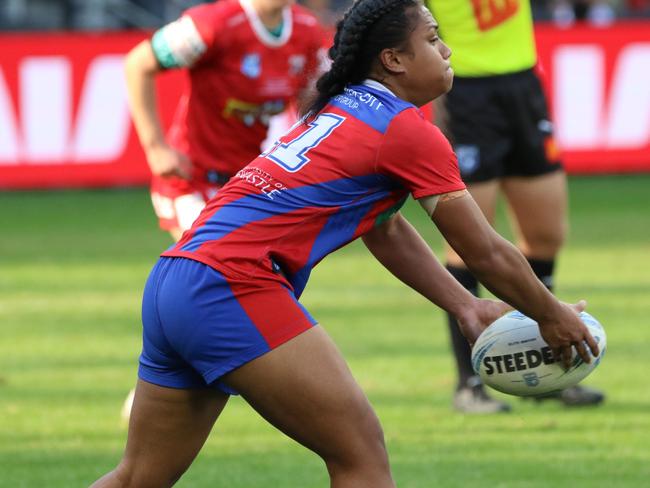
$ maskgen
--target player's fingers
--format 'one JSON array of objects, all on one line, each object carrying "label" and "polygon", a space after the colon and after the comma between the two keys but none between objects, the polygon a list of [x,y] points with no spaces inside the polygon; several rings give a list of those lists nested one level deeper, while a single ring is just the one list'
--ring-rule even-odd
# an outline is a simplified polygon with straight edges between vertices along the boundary
[{"label": "player's fingers", "polygon": [[175,169],[174,174],[179,177],[186,180],[192,179],[189,171],[182,167],[179,167]]},{"label": "player's fingers", "polygon": [[562,362],[562,348],[558,347],[556,348],[552,348],[552,353],[554,361],[559,363]]},{"label": "player's fingers", "polygon": [[183,179],[189,180],[191,177],[190,172],[186,169],[182,167],[178,166],[180,167],[175,168],[173,174]]},{"label": "player's fingers", "polygon": [[190,162],[183,156],[181,156],[176,167],[176,172],[178,176],[182,178],[187,180],[191,179],[192,171],[192,167]]},{"label": "player's fingers", "polygon": [[498,308],[499,310],[499,314],[502,315],[514,309],[511,305],[505,302],[501,301],[497,301]]},{"label": "player's fingers", "polygon": [[471,348],[473,345],[482,332],[483,328],[478,323],[470,322],[459,322],[461,332],[466,339],[470,345]]},{"label": "player's fingers", "polygon": [[593,356],[593,357],[597,357],[600,353],[598,344],[589,331],[588,330],[585,339],[585,341],[589,347]]},{"label": "player's fingers", "polygon": [[586,309],[587,304],[586,300],[582,299],[576,303],[570,305],[573,310],[578,314],[582,312]]},{"label": "player's fingers", "polygon": [[587,363],[591,363],[592,358],[587,349],[586,344],[584,341],[579,341],[574,344],[574,348],[575,347],[577,352],[583,360]]},{"label": "player's fingers", "polygon": [[572,347],[570,346],[564,346],[561,351],[562,361],[563,364],[565,369],[569,369],[571,365],[572,359]]}]

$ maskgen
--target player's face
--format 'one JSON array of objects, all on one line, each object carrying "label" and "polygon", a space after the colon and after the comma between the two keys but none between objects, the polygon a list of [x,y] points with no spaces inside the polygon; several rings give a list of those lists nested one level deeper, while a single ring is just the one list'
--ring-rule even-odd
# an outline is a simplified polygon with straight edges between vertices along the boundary
[{"label": "player's face", "polygon": [[450,66],[451,49],[438,37],[438,24],[426,8],[421,6],[417,23],[409,39],[412,55],[405,60],[405,65],[407,69],[408,85],[412,95],[411,99],[417,105],[421,105],[449,91],[453,82],[453,71]]}]

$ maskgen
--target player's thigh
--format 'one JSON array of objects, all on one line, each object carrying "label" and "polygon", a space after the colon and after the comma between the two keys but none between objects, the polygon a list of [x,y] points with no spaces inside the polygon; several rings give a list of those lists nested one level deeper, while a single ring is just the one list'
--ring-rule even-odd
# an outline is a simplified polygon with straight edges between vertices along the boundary
[{"label": "player's thigh", "polygon": [[329,463],[376,463],[388,470],[382,431],[377,418],[366,397],[355,380],[337,348],[323,329],[317,325],[261,357],[250,362],[225,376],[222,381],[235,390],[268,421],[286,434],[321,456]]},{"label": "player's thigh", "polygon": [[[499,180],[495,179],[486,182],[472,183],[467,184],[468,190],[485,216],[488,221],[493,225],[495,220],[496,209],[500,190]],[[446,246],[447,262],[452,265],[459,267],[463,267],[464,265],[462,260],[448,244]]]},{"label": "player's thigh", "polygon": [[567,186],[565,173],[559,170],[538,176],[530,177],[510,177],[502,179],[502,189],[507,200],[519,246],[527,256],[538,258],[553,258],[561,246],[565,238],[567,230]]},{"label": "player's thigh", "polygon": [[130,418],[127,443],[124,457],[117,471],[119,476],[130,480],[129,486],[169,486],[182,475],[194,459],[203,445],[214,423],[226,404],[229,396],[215,389],[208,388],[198,389],[177,389],[158,386],[138,379],[133,406]]}]

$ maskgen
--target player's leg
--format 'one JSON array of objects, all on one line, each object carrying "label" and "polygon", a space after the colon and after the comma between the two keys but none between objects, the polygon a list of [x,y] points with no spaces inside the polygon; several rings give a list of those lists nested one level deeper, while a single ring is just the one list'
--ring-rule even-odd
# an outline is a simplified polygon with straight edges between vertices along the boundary
[{"label": "player's leg", "polygon": [[556,258],[565,240],[568,226],[566,209],[567,203],[566,177],[563,171],[554,171],[543,175],[520,177],[510,177],[502,179],[502,188],[507,200],[516,244],[527,258],[534,272],[550,291],[553,291],[553,276]]},{"label": "player's leg", "polygon": [[556,171],[533,177],[507,177],[502,180],[502,188],[507,200],[512,217],[512,222],[517,244],[525,256],[532,259],[543,260],[554,260],[565,240],[568,226],[566,213],[567,203],[567,196],[566,177],[564,171]]},{"label": "player's leg", "polygon": [[534,269],[543,281],[550,280],[554,260],[564,242],[567,230],[567,185],[554,140],[546,102],[539,79],[532,70],[510,77],[503,88],[508,105],[507,110],[513,126],[514,147],[505,160],[505,172],[502,179],[502,189],[508,202],[512,224],[516,237],[516,243],[525,255],[535,264]]},{"label": "player's leg", "polygon": [[[380,427],[376,417],[333,344],[294,297],[289,288],[271,280],[249,281],[231,280],[204,264],[184,258],[161,258],[152,271],[144,291],[142,312],[143,326],[143,345],[139,373],[141,380],[191,391],[186,398],[181,391],[138,384],[144,396],[137,391],[131,428],[134,437],[119,468],[101,483],[116,483],[121,478],[138,478],[144,470],[139,467],[165,462],[169,444],[154,445],[160,434],[172,440],[178,430],[188,429],[188,436],[180,439],[182,452],[177,461],[156,471],[155,484],[166,486],[185,470],[198,450],[225,401],[225,396],[193,390],[207,384],[218,386],[224,391],[239,390],[247,400],[277,426],[322,456],[328,467],[335,487],[393,487]],[[178,416],[178,422],[164,427],[165,415]],[[197,419],[196,427],[188,424],[194,415]]]},{"label": "player's leg", "polygon": [[[511,151],[510,126],[495,95],[495,91],[500,85],[500,78],[494,77],[465,79],[456,77],[452,91],[447,96],[444,104],[443,119],[447,124],[445,132],[451,140],[458,158],[460,172],[470,191],[490,222],[494,221],[494,215],[499,188],[498,181],[503,172],[503,159]],[[458,382],[454,398],[454,408],[465,413],[488,413],[508,410],[508,406],[492,399],[487,395],[479,378],[472,369],[470,347],[460,330],[454,317],[448,314],[448,325],[458,373]],[[447,268],[458,281],[473,294],[478,295],[478,281],[467,269],[462,261],[452,250],[448,248],[447,257]]]},{"label": "player's leg", "polygon": [[353,377],[337,348],[323,329],[318,327],[313,327],[268,353],[246,364],[223,377],[222,381],[229,387],[239,392],[245,400],[267,420],[287,435],[318,454],[325,462],[334,488],[387,488],[395,486],[391,476],[383,435],[379,422],[370,404]]},{"label": "player's leg", "polygon": [[112,471],[94,483],[92,488],[130,487],[145,488],[149,487],[158,488],[172,486],[189,467],[204,443],[214,423],[226,404],[229,396],[214,389],[176,389],[163,387],[139,380],[136,388],[133,406],[130,417],[127,444],[123,457],[116,469]]},{"label": "player's leg", "polygon": [[[508,91],[509,111],[515,130],[515,145],[506,162],[506,173],[502,181],[502,189],[508,202],[517,245],[528,259],[533,271],[548,288],[553,292],[553,275],[556,257],[564,242],[568,228],[567,215],[567,185],[554,140],[545,97],[539,80],[532,70],[513,77],[504,89]],[[604,394],[578,386],[562,392],[562,402],[573,405],[595,404],[604,400]]]},{"label": "player's leg", "polygon": [[[471,349],[466,339],[462,334],[455,317],[447,313],[447,317],[451,343],[456,363],[458,380],[453,403],[456,410],[466,413],[491,413],[509,411],[509,405],[491,398],[486,392],[478,375],[474,372],[471,362]],[[469,184],[468,189],[490,223],[494,223],[496,209],[499,192],[499,184],[498,179],[486,182]],[[461,284],[473,294],[478,296],[478,282],[464,264],[461,258],[447,245],[447,269]]]}]

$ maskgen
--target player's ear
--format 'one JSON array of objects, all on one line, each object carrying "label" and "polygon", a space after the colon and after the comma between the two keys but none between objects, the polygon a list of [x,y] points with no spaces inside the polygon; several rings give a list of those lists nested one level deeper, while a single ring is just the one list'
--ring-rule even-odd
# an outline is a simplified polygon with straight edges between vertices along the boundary
[{"label": "player's ear", "polygon": [[396,74],[405,72],[405,67],[403,61],[404,52],[401,52],[396,49],[392,48],[386,48],[381,51],[379,55],[379,60],[383,68],[387,71],[393,74]]}]

